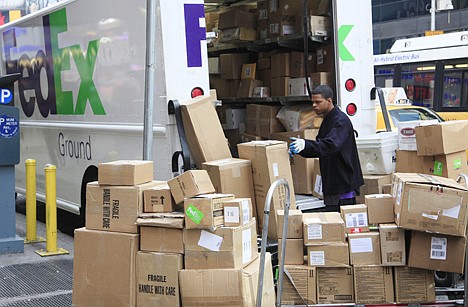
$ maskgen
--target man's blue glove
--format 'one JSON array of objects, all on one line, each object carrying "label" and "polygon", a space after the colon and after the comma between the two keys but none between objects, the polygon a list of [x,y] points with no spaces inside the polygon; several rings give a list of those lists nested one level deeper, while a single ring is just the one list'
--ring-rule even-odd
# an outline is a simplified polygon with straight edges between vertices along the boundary
[{"label": "man's blue glove", "polygon": [[290,142],[289,148],[290,154],[297,154],[304,150],[305,146],[305,140],[303,139],[291,137],[290,139],[294,141],[291,144]]}]

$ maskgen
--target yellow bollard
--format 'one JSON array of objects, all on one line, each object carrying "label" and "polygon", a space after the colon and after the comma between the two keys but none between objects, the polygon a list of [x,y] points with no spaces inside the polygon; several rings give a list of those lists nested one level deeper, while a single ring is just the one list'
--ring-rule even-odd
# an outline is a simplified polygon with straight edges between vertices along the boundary
[{"label": "yellow bollard", "polygon": [[41,237],[37,237],[36,228],[36,221],[37,217],[36,210],[36,161],[33,159],[28,159],[25,161],[26,169],[26,238],[24,242],[26,244],[30,243],[43,242],[46,240]]},{"label": "yellow bollard", "polygon": [[46,251],[42,250],[36,251],[39,255],[44,256],[48,256],[64,254],[68,254],[69,252],[61,248],[57,248],[57,219],[56,196],[56,165],[47,164],[44,169],[45,173],[46,197]]}]

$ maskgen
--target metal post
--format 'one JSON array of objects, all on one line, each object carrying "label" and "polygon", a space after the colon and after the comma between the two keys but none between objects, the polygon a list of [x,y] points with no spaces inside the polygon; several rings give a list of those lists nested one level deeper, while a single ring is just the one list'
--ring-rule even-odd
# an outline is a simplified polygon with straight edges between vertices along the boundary
[{"label": "metal post", "polygon": [[436,0],[431,0],[431,6],[430,10],[431,16],[431,31],[435,31],[435,21],[436,5]]},{"label": "metal post", "polygon": [[44,169],[45,173],[46,195],[46,251],[40,250],[35,252],[42,256],[48,256],[64,254],[68,254],[69,252],[61,248],[57,248],[57,219],[56,196],[56,165],[47,164]]},{"label": "metal post", "polygon": [[36,161],[33,159],[28,159],[25,161],[26,169],[26,238],[24,241],[25,244],[39,242],[43,242],[46,240],[41,237],[37,237],[36,228],[36,221],[37,217],[36,210]]},{"label": "metal post", "polygon": [[[468,277],[466,273],[468,268],[468,245],[466,245],[465,252],[465,256],[464,275],[464,305],[462,306],[468,306]],[[461,183],[461,181],[464,181],[466,187],[468,188],[468,175],[462,173],[458,175],[457,182]]]}]

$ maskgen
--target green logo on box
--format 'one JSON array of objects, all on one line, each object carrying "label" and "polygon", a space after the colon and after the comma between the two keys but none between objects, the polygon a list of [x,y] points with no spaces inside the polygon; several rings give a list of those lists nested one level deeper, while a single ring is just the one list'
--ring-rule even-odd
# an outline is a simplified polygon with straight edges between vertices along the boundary
[{"label": "green logo on box", "polygon": [[191,204],[187,207],[186,211],[186,215],[198,225],[200,223],[204,216],[204,214],[194,206]]},{"label": "green logo on box", "polygon": [[443,163],[441,162],[435,161],[434,166],[434,174],[440,176],[442,176],[443,167]]},{"label": "green logo on box", "polygon": [[461,159],[455,159],[453,163],[453,168],[454,170],[458,170],[461,169],[462,165]]}]

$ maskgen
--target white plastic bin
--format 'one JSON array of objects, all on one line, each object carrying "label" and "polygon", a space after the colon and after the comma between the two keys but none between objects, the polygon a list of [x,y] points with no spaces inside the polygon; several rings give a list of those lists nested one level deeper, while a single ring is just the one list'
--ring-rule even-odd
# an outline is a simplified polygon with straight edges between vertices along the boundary
[{"label": "white plastic bin", "polygon": [[398,134],[395,132],[384,132],[375,134],[356,139],[358,151],[362,172],[366,175],[381,175],[390,174],[395,171],[396,165],[396,151],[398,148]]}]

